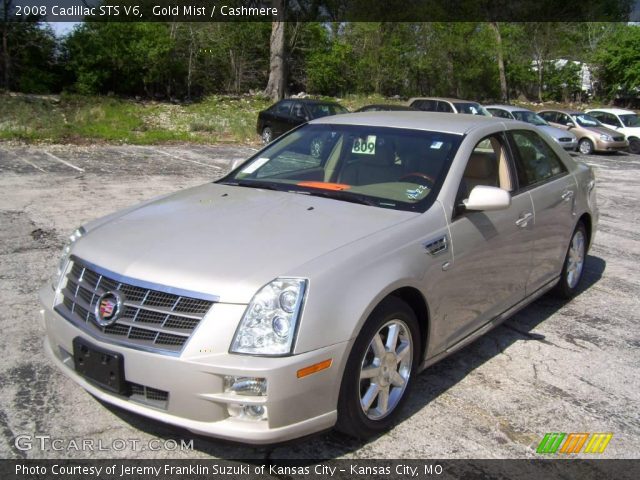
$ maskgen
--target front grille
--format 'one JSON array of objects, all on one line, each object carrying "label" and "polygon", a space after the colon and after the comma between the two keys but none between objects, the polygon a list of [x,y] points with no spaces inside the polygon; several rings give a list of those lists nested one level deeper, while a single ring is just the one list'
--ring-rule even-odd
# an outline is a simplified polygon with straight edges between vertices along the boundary
[{"label": "front grille", "polygon": [[571,142],[572,140],[572,138],[568,137],[563,137],[559,138],[559,141],[562,142]]},{"label": "front grille", "polygon": [[613,140],[616,141],[624,141],[625,139],[625,137],[623,136],[617,136],[613,137]]},{"label": "front grille", "polygon": [[[56,307],[56,311],[72,323],[82,328],[94,337],[105,341],[147,350],[165,352],[180,352],[193,332],[214,302],[210,300],[180,295],[134,285],[135,280],[114,279],[115,275],[101,274],[95,266],[91,268],[75,257],[72,257],[72,265],[66,277],[66,283],[62,291],[62,301]],[[99,297],[108,291],[117,291],[123,299],[122,314],[114,324],[104,327],[97,324],[94,312]]]}]

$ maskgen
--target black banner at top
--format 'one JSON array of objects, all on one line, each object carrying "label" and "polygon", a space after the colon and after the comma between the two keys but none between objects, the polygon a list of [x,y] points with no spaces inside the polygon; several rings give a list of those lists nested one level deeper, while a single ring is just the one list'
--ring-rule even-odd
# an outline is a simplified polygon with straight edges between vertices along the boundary
[{"label": "black banner at top", "polygon": [[10,0],[8,12],[2,12],[1,19],[11,21],[30,21],[43,20],[51,22],[108,21],[112,22],[141,21],[206,22],[279,21],[361,22],[370,21],[399,22],[457,22],[461,21],[562,22],[606,21],[613,22],[640,21],[640,0],[398,0]]}]

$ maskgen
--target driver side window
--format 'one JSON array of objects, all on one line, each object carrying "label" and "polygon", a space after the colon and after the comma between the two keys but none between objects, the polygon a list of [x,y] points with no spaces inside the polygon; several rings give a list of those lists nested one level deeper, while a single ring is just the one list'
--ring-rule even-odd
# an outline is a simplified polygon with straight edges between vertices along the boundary
[{"label": "driver side window", "polygon": [[504,140],[502,134],[497,134],[486,137],[476,145],[469,158],[462,178],[459,187],[456,199],[456,205],[460,205],[464,199],[468,198],[470,193],[473,188],[480,185],[498,187],[510,192],[513,191],[513,184]]}]

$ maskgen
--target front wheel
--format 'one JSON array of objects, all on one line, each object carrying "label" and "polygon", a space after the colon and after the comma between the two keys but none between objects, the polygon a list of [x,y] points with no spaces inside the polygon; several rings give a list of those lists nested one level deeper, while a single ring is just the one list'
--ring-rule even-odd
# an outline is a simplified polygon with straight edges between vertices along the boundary
[{"label": "front wheel", "polygon": [[399,299],[391,297],[384,301],[373,311],[356,340],[349,357],[343,377],[338,404],[338,419],[336,427],[339,431],[358,438],[368,438],[385,431],[393,424],[407,396],[419,360],[420,342],[418,323],[414,312],[406,303]]},{"label": "front wheel", "polygon": [[594,150],[594,146],[590,139],[586,139],[588,138],[584,138],[579,141],[578,148],[579,152],[584,155],[592,154]]},{"label": "front wheel", "polygon": [[573,297],[576,293],[583,275],[584,265],[586,257],[587,241],[586,230],[583,223],[579,222],[574,231],[565,259],[560,279],[555,289],[556,292],[560,297],[568,299]]},{"label": "front wheel", "polygon": [[640,154],[640,139],[638,139],[634,138],[629,141],[629,149],[631,153],[636,154]]}]

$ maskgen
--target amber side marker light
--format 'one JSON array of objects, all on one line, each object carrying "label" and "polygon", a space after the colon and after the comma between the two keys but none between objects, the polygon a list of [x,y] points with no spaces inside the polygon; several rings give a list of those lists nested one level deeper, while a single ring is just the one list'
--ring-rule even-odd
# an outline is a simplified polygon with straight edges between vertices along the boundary
[{"label": "amber side marker light", "polygon": [[303,368],[297,371],[297,378],[302,378],[321,371],[330,368],[332,364],[332,359],[328,359],[321,362]]}]

